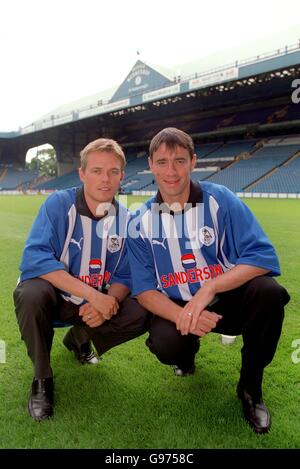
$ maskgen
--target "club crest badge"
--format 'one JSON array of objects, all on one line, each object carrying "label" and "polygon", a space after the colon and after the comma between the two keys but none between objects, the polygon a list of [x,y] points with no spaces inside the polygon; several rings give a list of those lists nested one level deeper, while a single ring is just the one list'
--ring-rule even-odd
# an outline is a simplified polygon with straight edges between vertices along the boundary
[{"label": "club crest badge", "polygon": [[120,236],[116,235],[110,235],[108,239],[108,251],[112,253],[118,252],[121,248],[122,244],[122,239]]},{"label": "club crest badge", "polygon": [[215,234],[213,229],[207,226],[205,226],[201,228],[200,227],[199,234],[200,241],[203,245],[207,246],[211,246],[215,241]]}]

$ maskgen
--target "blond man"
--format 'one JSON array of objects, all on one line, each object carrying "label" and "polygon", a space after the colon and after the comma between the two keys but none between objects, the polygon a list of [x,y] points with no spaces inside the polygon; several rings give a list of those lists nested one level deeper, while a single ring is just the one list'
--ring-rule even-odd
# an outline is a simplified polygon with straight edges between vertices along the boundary
[{"label": "blond man", "polygon": [[15,308],[21,334],[34,367],[34,374],[28,406],[31,417],[36,420],[43,420],[53,415],[53,374],[50,362],[50,354],[53,336],[53,322],[58,320],[74,325],[64,338],[64,343],[67,348],[74,351],[77,359],[82,363],[98,363],[90,345],[92,340],[100,356],[112,347],[143,334],[147,330],[148,314],[135,300],[128,297],[131,287],[131,280],[126,248],[124,241],[129,212],[114,199],[124,175],[125,157],[120,146],[113,140],[101,138],[88,144],[81,152],[81,164],[79,176],[83,186],[56,192],[49,197],[41,207],[26,242],[20,267],[21,272],[20,281],[14,293]]}]

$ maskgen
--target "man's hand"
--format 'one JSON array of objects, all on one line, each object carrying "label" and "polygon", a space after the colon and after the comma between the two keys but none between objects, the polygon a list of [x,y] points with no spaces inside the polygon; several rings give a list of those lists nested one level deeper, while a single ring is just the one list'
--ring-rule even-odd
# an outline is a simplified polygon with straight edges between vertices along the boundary
[{"label": "man's hand", "polygon": [[190,333],[192,333],[198,336],[202,337],[209,333],[210,332],[215,328],[218,322],[222,317],[214,312],[211,312],[207,310],[203,310],[200,315],[197,323],[195,327],[194,328],[190,327]]},{"label": "man's hand", "polygon": [[113,315],[117,314],[119,307],[118,301],[115,297],[108,295],[102,293],[98,291],[93,289],[88,299],[89,302],[94,309],[102,315],[104,319],[109,320]]},{"label": "man's hand", "polygon": [[79,308],[79,316],[81,316],[83,321],[90,327],[97,327],[101,325],[105,322],[105,320],[101,313],[94,308],[93,307],[90,303],[86,303]]},{"label": "man's hand", "polygon": [[203,331],[202,335],[204,335],[212,330],[222,316],[204,309],[211,303],[215,296],[215,292],[213,286],[208,283],[203,285],[189,302],[184,307],[181,312],[177,317],[176,324],[176,328],[180,331],[182,335],[186,335],[191,332],[196,331]]}]

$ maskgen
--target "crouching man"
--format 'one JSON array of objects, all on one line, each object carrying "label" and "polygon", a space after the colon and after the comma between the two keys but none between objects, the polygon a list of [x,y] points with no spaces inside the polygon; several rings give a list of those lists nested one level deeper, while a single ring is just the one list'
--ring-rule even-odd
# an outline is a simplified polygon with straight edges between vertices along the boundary
[{"label": "crouching man", "polygon": [[59,320],[74,325],[69,331],[64,339],[64,344],[69,350],[73,350],[77,359],[82,363],[93,364],[99,362],[90,346],[92,341],[99,355],[117,345],[141,335],[147,330],[148,313],[138,302],[128,296],[131,288],[131,280],[125,241],[128,211],[116,201],[114,197],[124,176],[125,157],[121,148],[115,141],[101,138],[88,144],[81,152],[81,164],[79,175],[83,185],[78,188],[73,188],[57,192],[48,197],[39,212],[26,242],[20,267],[21,272],[20,281],[14,292],[14,299],[16,314],[22,338],[25,342],[28,354],[33,364],[34,374],[28,406],[31,417],[36,420],[43,420],[53,415],[53,374],[50,362],[50,357],[53,335],[53,324]]}]

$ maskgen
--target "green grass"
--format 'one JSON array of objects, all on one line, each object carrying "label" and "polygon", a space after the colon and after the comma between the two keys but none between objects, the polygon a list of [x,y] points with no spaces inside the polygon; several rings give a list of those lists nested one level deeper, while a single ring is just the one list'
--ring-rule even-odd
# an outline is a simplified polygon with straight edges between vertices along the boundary
[{"label": "green grass", "polygon": [[232,346],[221,346],[219,335],[211,334],[202,340],[201,350],[197,357],[197,371],[195,375],[184,379],[176,378],[169,367],[161,365],[147,349],[144,343],[146,336],[122,345],[108,352],[98,366],[81,367],[62,345],[63,330],[56,330],[52,355],[56,392],[55,418],[38,424],[29,417],[27,411],[27,399],[32,377],[32,368],[23,343],[20,339],[12,302],[12,294],[18,275],[18,266],[25,238],[43,197],[22,196],[18,197],[2,196],[0,200],[0,259],[1,263],[0,282],[1,286],[0,307],[0,338],[6,342],[7,360],[5,364],[0,364],[0,448],[258,448],[300,448],[300,414],[299,407],[300,385],[300,364],[292,364],[291,357],[293,340],[300,337],[300,294],[299,285],[300,263],[300,200],[250,200],[246,202],[256,215],[277,249],[282,267],[281,283],[288,289],[292,298],[286,310],[286,317],[280,343],[274,361],[265,371],[264,388],[264,398],[272,413],[273,423],[270,433],[263,436],[256,436],[243,420],[241,407],[234,390],[239,376],[241,337]]}]

